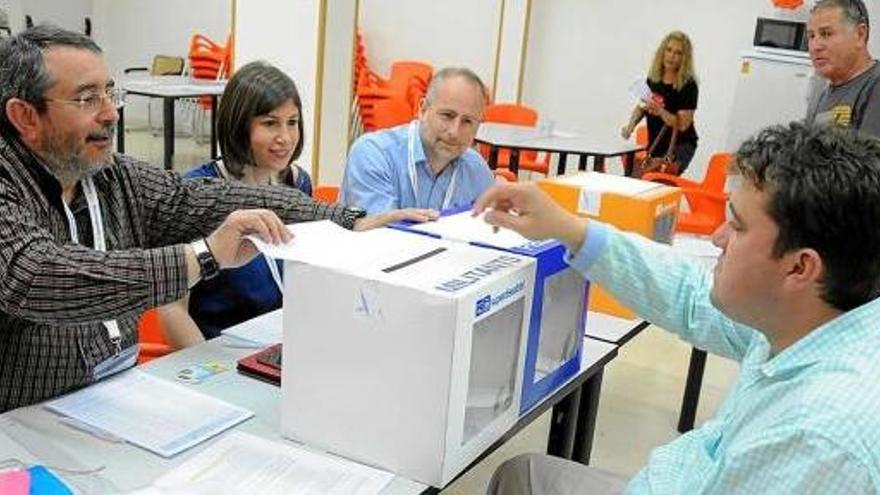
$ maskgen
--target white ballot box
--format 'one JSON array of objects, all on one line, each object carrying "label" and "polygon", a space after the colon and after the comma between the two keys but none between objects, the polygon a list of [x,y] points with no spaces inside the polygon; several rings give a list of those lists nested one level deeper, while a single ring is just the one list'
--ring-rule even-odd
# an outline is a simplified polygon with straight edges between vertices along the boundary
[{"label": "white ballot box", "polygon": [[281,433],[292,439],[440,488],[446,484],[513,425],[519,414],[523,366],[536,264],[532,258],[385,229],[359,233],[348,232],[326,221],[292,226],[296,238],[283,248],[266,249],[267,254],[286,259],[284,278],[282,393]]},{"label": "white ballot box", "polygon": [[525,412],[579,371],[581,359],[582,343],[585,332],[589,283],[564,261],[565,247],[557,241],[532,241],[511,230],[501,229],[496,232],[480,217],[473,217],[469,209],[464,210],[446,212],[437,222],[414,223],[403,222],[393,225],[394,228],[487,248],[531,257],[536,260],[536,274],[524,370],[521,412]]}]

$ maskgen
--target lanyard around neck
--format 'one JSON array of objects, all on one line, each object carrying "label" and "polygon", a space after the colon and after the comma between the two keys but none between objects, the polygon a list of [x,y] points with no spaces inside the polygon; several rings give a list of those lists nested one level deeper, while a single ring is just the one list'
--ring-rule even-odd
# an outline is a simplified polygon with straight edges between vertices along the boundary
[{"label": "lanyard around neck", "polygon": [[[282,279],[276,263],[274,259],[264,254],[261,254],[265,261],[272,277],[281,294],[284,294]],[[216,170],[220,176],[222,178],[226,180],[233,180],[222,160],[218,159],[214,163]],[[291,172],[293,175],[294,171],[291,166]]]},{"label": "lanyard around neck", "polygon": [[[408,133],[408,169],[410,181],[414,196],[415,208],[422,208],[419,199],[419,194],[417,172],[415,161],[415,145],[416,139],[420,139],[418,129],[419,121],[414,121],[409,124]],[[454,168],[441,205],[441,210],[449,209],[456,185],[456,179],[459,168],[459,165],[450,165]],[[429,196],[428,202],[431,200]]]},{"label": "lanyard around neck", "polygon": [[[102,214],[95,187],[91,177],[87,177],[80,181],[88,208],[93,236],[93,241],[94,249],[100,251],[106,251],[106,240],[104,231]],[[102,323],[107,330],[110,340],[115,346],[115,350],[117,354],[121,351],[121,334],[118,324],[116,320],[107,320]],[[74,216],[66,203],[62,201],[69,225],[71,238],[74,243],[80,244],[79,235]]]}]

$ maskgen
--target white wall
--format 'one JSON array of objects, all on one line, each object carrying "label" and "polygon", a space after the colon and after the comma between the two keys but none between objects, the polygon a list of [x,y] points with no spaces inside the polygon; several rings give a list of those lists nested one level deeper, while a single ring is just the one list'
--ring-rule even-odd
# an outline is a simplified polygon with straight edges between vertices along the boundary
[{"label": "white wall", "polygon": [[[218,42],[224,43],[230,31],[231,8],[230,0],[187,0],[183,2],[176,0],[90,0],[94,2],[93,36],[105,52],[111,71],[118,76],[128,67],[150,67],[154,55],[161,54],[186,57],[191,37],[196,33],[201,33]],[[129,97],[126,107],[126,126],[143,126],[146,119],[146,97]],[[178,128],[184,123],[179,121]],[[63,0],[54,0],[60,4]]]},{"label": "white wall", "polygon": [[661,2],[647,2],[639,0],[620,0],[613,2],[594,0],[556,0],[534,3],[526,75],[524,102],[539,108],[544,118],[556,121],[557,128],[575,129],[598,134],[616,132],[627,120],[635,102],[626,90],[633,80],[644,77],[657,45],[667,31],[678,29],[687,32],[693,41],[700,94],[695,120],[700,139],[698,152],[687,174],[701,179],[704,170],[703,163],[712,152],[720,149],[734,90],[739,51],[751,46],[755,15],[768,4],[767,0],[710,1],[672,0]]},{"label": "white wall", "polygon": [[239,67],[253,60],[264,60],[278,67],[294,80],[303,102],[302,116],[307,138],[298,164],[313,174],[312,163],[314,139],[317,51],[318,45],[320,0],[301,0],[294,2],[287,0],[263,0],[259,4],[244,0],[238,0],[236,4],[236,45],[235,66]]},{"label": "white wall", "polygon": [[9,22],[12,33],[16,33],[24,28],[24,13],[22,9],[21,0],[2,0],[0,3],[0,8],[3,8],[7,13],[9,17]]},{"label": "white wall", "polygon": [[84,17],[93,17],[93,0],[25,0],[21,6],[20,19],[16,19],[16,23],[20,23],[19,28],[24,28],[24,15],[30,14],[35,24],[48,22],[73,31],[84,32]]},{"label": "white wall", "polygon": [[475,71],[485,83],[491,84],[495,61],[498,20],[501,0],[445,0],[441,1],[425,0],[360,0],[360,26],[364,33],[368,62],[372,68],[384,77],[388,76],[393,60],[421,60],[432,64],[436,68],[453,65],[467,67]]}]

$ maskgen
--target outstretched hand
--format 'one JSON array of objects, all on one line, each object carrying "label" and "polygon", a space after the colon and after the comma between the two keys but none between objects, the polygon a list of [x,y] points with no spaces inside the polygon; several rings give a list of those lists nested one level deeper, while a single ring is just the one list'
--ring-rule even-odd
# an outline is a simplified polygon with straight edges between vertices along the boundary
[{"label": "outstretched hand", "polygon": [[396,222],[405,220],[418,223],[422,223],[435,220],[439,217],[439,213],[435,210],[429,209],[409,208],[405,208],[368,216],[359,219],[355,222],[353,230],[358,231],[364,231],[384,226]]},{"label": "outstretched hand", "polygon": [[243,265],[252,259],[258,253],[256,248],[245,236],[254,235],[267,243],[274,244],[287,242],[292,238],[292,234],[286,227],[281,219],[273,211],[260,209],[239,210],[230,214],[224,221],[206,240],[213,255],[221,268],[231,268]]},{"label": "outstretched hand", "polygon": [[581,246],[587,231],[587,221],[567,212],[534,184],[517,184],[497,184],[484,193],[475,203],[473,211],[475,216],[486,211],[485,219],[490,225],[511,229],[530,239],[540,239],[555,238],[566,244],[570,250],[575,251]]}]

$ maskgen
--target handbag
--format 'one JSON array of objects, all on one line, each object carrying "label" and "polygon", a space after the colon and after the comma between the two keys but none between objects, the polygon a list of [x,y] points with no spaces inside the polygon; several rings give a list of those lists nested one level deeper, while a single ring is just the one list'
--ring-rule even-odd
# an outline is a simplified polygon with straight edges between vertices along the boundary
[{"label": "handbag", "polygon": [[[648,149],[645,157],[635,163],[633,170],[633,177],[640,178],[645,174],[652,172],[659,172],[674,175],[678,175],[681,168],[679,164],[675,161],[674,152],[678,134],[678,130],[674,127],[664,125],[660,132],[653,141]],[[666,153],[662,156],[652,156],[656,147],[670,128],[672,129],[672,133]]]}]

